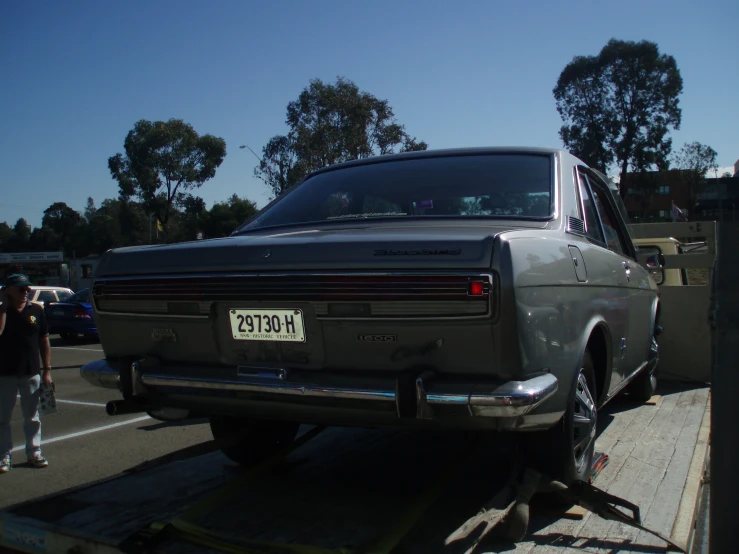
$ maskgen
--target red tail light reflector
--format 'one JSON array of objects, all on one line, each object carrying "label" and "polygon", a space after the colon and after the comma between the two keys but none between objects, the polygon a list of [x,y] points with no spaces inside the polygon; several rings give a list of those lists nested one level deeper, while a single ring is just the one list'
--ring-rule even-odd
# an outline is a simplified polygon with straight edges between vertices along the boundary
[{"label": "red tail light reflector", "polygon": [[484,286],[482,282],[477,281],[469,282],[468,294],[472,296],[483,296],[484,292]]}]

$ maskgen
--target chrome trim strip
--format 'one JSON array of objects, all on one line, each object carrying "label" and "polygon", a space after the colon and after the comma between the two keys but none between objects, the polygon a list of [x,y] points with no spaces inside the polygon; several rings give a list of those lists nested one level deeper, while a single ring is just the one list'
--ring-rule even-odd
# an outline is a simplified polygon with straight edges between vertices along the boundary
[{"label": "chrome trim strip", "polygon": [[488,277],[492,283],[492,273],[479,270],[462,271],[456,270],[425,270],[403,271],[370,271],[366,270],[354,272],[328,271],[298,271],[294,272],[274,271],[261,271],[253,273],[232,272],[166,274],[138,274],[122,276],[101,276],[94,279],[93,287],[96,282],[104,282],[125,281],[145,279],[170,280],[196,278],[220,278],[224,277],[233,278],[280,277],[330,277],[334,276],[341,277],[390,277],[403,276],[412,277],[437,276],[442,277],[446,276],[453,277]]},{"label": "chrome trim strip", "polygon": [[560,207],[562,200],[561,196],[562,184],[560,177],[560,155],[554,153],[551,155],[552,165],[552,185],[550,189],[551,193],[550,204],[551,219],[554,220],[558,219],[561,212]]},{"label": "chrome trim strip", "polygon": [[160,313],[150,313],[128,312],[113,312],[96,310],[97,315],[98,314],[109,316],[132,317],[157,318],[162,319],[208,319],[209,315],[188,315],[182,314]]},{"label": "chrome trim strip", "polygon": [[239,380],[210,380],[195,378],[174,377],[165,375],[142,374],[142,382],[148,386],[162,386],[192,388],[211,390],[225,390],[247,392],[270,393],[278,395],[288,395],[313,397],[376,400],[395,402],[395,391],[372,390],[366,389],[331,388],[312,384],[288,383],[258,383]]},{"label": "chrome trim strip", "polygon": [[622,381],[614,391],[608,394],[606,398],[609,400],[616,396],[619,392],[629,384],[635,376],[647,366],[649,362],[644,360],[640,366]]}]

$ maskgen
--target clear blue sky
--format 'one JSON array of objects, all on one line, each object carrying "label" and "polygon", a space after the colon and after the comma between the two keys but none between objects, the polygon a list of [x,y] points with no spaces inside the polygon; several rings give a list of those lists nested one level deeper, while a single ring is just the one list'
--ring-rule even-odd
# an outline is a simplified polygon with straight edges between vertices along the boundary
[{"label": "clear blue sky", "polygon": [[192,124],[199,133],[211,133],[226,139],[228,154],[216,177],[198,191],[209,207],[235,193],[263,205],[268,197],[267,186],[252,176],[256,158],[238,145],[247,144],[258,153],[269,138],[285,132],[285,108],[314,77],[332,82],[338,74],[354,81],[361,89],[388,100],[407,131],[435,148],[487,145],[562,146],[557,133],[561,124],[551,92],[562,69],[576,55],[595,55],[610,38],[655,41],[664,52],[675,57],[684,80],[682,127],[672,135],[676,147],[694,139],[715,148],[720,167],[731,166],[739,157],[738,101],[739,97],[739,4],[736,0],[580,2],[428,1],[288,1],[184,0],[2,2],[0,9],[0,220],[13,225],[20,216],[38,227],[44,208],[60,200],[81,212],[89,195],[99,202],[119,194],[107,168],[107,158],[123,150],[124,137],[138,119],[161,120],[178,117]]}]

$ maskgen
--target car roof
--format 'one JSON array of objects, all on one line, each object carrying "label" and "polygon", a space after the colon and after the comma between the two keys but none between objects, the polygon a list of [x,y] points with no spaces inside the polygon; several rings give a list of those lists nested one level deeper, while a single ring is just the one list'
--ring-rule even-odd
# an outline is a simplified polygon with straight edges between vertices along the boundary
[{"label": "car roof", "polygon": [[535,154],[558,155],[574,157],[568,151],[556,148],[513,146],[501,146],[495,147],[482,147],[452,148],[446,149],[430,149],[426,150],[373,156],[330,165],[307,174],[306,179],[317,174],[344,168],[393,161],[441,157],[488,154]]},{"label": "car roof", "polygon": [[73,292],[70,288],[61,286],[31,285],[30,288],[34,290],[43,290],[60,291],[58,290]]}]

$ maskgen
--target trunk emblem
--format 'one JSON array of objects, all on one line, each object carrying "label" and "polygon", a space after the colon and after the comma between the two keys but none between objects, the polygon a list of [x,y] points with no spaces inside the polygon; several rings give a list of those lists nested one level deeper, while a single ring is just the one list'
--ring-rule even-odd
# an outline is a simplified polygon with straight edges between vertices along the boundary
[{"label": "trunk emblem", "polygon": [[397,342],[397,335],[373,334],[369,334],[367,335],[357,335],[357,340],[361,342]]},{"label": "trunk emblem", "polygon": [[269,249],[265,249],[262,254],[262,257],[266,259],[267,258],[269,258],[271,254],[271,250]]},{"label": "trunk emblem", "polygon": [[176,334],[174,330],[170,328],[153,328],[151,332],[151,336],[152,340],[160,342],[168,341],[169,342],[177,342]]}]

